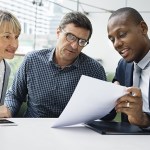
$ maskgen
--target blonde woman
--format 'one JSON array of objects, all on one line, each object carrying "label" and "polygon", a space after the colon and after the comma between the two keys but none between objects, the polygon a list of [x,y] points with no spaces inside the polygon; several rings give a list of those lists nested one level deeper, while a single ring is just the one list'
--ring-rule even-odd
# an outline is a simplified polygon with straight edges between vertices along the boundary
[{"label": "blonde woman", "polygon": [[10,68],[8,64],[5,60],[6,59],[11,59],[13,58],[16,51],[18,47],[18,38],[20,34],[21,30],[21,26],[17,18],[9,12],[0,10],[0,104],[2,104],[4,103],[4,99],[7,87],[9,75],[10,73]]}]

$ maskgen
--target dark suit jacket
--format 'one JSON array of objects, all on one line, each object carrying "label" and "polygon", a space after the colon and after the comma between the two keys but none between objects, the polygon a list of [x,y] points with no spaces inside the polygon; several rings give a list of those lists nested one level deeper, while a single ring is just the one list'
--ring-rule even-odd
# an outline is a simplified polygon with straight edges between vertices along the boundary
[{"label": "dark suit jacket", "polygon": [[8,82],[10,73],[10,67],[8,63],[4,60],[5,68],[4,76],[3,81],[2,94],[0,98],[0,103],[3,104],[4,104],[4,100],[7,89]]},{"label": "dark suit jacket", "polygon": [[[123,59],[121,59],[118,64],[118,66],[116,70],[115,77],[114,76],[113,82],[115,81],[119,81],[120,84],[127,87],[131,87],[133,84],[133,66],[134,68],[133,62],[129,63],[128,63]],[[122,121],[126,121],[124,122],[128,121],[127,116],[123,114],[122,115]],[[149,88],[149,108],[150,106],[150,86]],[[148,82],[150,82],[149,80]]]}]

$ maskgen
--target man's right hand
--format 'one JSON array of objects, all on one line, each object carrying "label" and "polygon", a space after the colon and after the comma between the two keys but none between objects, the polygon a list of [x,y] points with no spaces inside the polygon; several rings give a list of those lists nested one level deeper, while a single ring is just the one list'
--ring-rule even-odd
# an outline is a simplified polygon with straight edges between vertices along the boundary
[{"label": "man's right hand", "polygon": [[2,105],[0,107],[0,118],[8,118],[12,117],[11,114],[10,110],[6,107],[6,106]]}]

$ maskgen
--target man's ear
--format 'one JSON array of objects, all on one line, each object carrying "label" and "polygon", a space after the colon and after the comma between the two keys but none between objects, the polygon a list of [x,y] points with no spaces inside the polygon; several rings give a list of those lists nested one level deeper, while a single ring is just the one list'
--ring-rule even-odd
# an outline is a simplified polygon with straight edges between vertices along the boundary
[{"label": "man's ear", "polygon": [[60,27],[58,27],[56,32],[57,36],[57,40],[59,37],[60,31],[61,33]]},{"label": "man's ear", "polygon": [[141,21],[140,24],[141,29],[143,34],[147,34],[148,30],[148,28],[147,24],[143,21]]}]

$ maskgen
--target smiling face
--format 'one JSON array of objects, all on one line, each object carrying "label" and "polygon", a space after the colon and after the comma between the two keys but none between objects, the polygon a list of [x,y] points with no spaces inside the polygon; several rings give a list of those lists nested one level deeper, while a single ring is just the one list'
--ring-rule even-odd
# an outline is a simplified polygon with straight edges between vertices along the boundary
[{"label": "smiling face", "polygon": [[108,32],[108,37],[112,42],[114,47],[118,52],[125,60],[129,62],[133,61],[138,62],[145,56],[148,51],[150,47],[150,43],[148,39],[147,34],[148,29],[146,23],[143,21],[142,21],[138,24],[134,23],[134,21],[124,13],[124,14],[113,16],[113,17],[109,19],[107,28]]},{"label": "smiling face", "polygon": [[[88,40],[90,33],[90,31],[86,29],[80,27],[76,27],[73,23],[70,24],[66,25],[64,29],[62,29],[66,32],[64,33],[59,27],[57,30],[57,37],[58,39],[56,48],[55,57],[55,61],[61,66],[66,66],[72,64],[81,52],[83,48],[84,47],[82,47],[78,45],[78,41],[79,39]],[[67,41],[66,36],[67,35],[66,33],[70,33],[74,36],[78,38],[74,41],[71,42]]]},{"label": "smiling face", "polygon": [[5,23],[4,21],[2,25],[1,23],[0,30],[0,60],[5,59],[11,59],[13,58],[16,51],[18,47],[18,38],[20,33],[17,32],[13,30],[12,24],[9,22],[5,21]]}]

